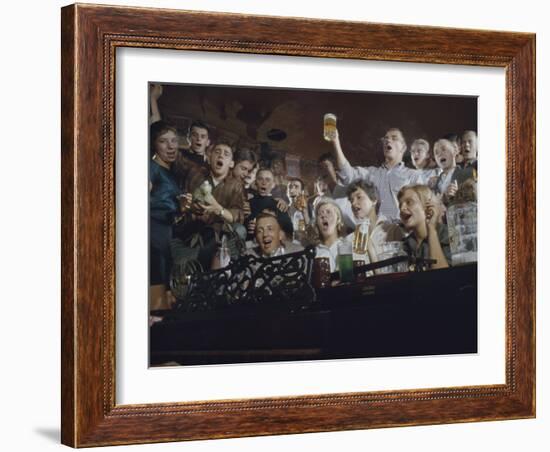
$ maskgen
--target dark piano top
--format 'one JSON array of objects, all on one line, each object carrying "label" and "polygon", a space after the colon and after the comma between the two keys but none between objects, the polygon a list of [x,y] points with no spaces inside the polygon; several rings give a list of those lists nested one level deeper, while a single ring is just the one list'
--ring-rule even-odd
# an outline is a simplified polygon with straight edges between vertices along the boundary
[{"label": "dark piano top", "polygon": [[314,359],[356,358],[468,353],[477,353],[477,263],[438,270],[377,275],[357,283],[348,283],[316,290],[316,301],[303,305],[293,300],[276,304],[233,306],[214,311],[167,313],[163,321],[150,328],[151,366],[168,362],[182,364],[207,364]]}]

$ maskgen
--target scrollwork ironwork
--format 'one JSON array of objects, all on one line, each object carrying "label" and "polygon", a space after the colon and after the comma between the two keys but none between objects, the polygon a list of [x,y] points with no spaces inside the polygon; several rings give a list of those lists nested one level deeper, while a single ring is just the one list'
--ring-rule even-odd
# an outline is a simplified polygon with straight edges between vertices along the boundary
[{"label": "scrollwork ironwork", "polygon": [[269,258],[257,257],[250,255],[245,255],[234,261],[224,268],[207,272],[197,271],[179,274],[180,282],[172,282],[172,286],[182,286],[185,282],[180,279],[185,277],[188,282],[186,291],[179,291],[174,294],[179,299],[175,309],[186,312],[209,311],[228,308],[232,306],[279,304],[295,308],[306,306],[315,301],[315,292],[310,284],[312,267],[315,251],[313,247],[309,247],[302,251]]}]

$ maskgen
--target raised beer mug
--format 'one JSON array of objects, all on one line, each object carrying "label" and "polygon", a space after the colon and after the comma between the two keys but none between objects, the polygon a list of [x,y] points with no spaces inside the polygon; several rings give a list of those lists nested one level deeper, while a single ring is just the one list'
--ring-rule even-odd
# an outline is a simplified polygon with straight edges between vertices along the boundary
[{"label": "raised beer mug", "polygon": [[335,135],[336,131],[336,125],[337,119],[336,115],[330,113],[324,114],[324,119],[323,136],[326,141],[332,141]]}]

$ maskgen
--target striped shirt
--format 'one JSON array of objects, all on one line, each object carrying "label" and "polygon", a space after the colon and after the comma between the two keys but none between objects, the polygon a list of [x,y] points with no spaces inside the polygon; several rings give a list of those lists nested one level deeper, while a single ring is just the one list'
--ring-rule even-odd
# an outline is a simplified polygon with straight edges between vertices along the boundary
[{"label": "striped shirt", "polygon": [[385,164],[379,167],[370,166],[368,167],[352,167],[349,162],[337,172],[338,177],[343,185],[348,185],[355,181],[361,179],[373,185],[377,188],[380,199],[380,209],[379,213],[385,216],[391,221],[399,220],[399,211],[397,197],[399,190],[406,185],[419,184],[426,184],[429,178],[432,173],[427,171],[408,168],[401,162],[392,168],[388,168]]}]

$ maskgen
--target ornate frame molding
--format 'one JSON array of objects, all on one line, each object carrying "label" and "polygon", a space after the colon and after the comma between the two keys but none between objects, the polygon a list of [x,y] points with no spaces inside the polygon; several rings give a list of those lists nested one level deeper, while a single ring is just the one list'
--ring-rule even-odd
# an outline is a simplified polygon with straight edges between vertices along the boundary
[{"label": "ornate frame molding", "polygon": [[[530,34],[271,17],[76,4],[62,9],[62,402],[62,443],[75,447],[369,428],[535,417],[535,36]],[[116,53],[118,47],[137,47],[286,55],[504,67],[506,71],[506,106],[507,110],[506,179],[506,384],[500,385],[237,400],[121,406],[115,404],[115,173],[115,104],[114,100]]]}]

